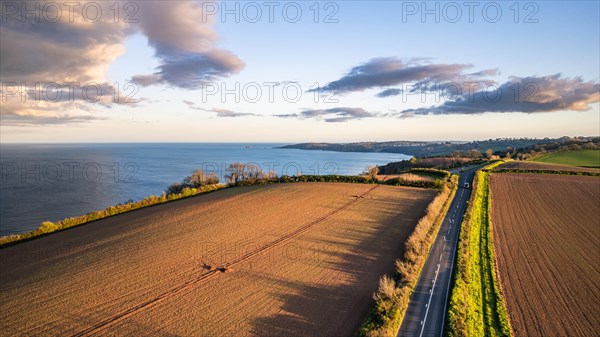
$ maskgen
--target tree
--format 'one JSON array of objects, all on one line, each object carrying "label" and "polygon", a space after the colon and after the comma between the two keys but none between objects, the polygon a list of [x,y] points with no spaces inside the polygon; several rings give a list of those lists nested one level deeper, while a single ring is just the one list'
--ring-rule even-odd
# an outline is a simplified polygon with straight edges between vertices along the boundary
[{"label": "tree", "polygon": [[490,159],[492,157],[493,153],[494,153],[492,149],[487,149],[485,152],[486,158]]},{"label": "tree", "polygon": [[166,194],[177,194],[181,193],[184,187],[181,183],[177,182],[172,184],[167,188]]},{"label": "tree", "polygon": [[227,170],[230,173],[225,176],[229,184],[237,185],[242,181],[244,180],[244,175],[245,167],[246,165],[242,163],[237,162],[235,163],[230,164]]},{"label": "tree", "polygon": [[510,152],[506,152],[505,159],[511,159],[512,157]]},{"label": "tree", "polygon": [[186,177],[183,182],[186,187],[190,187],[197,188],[206,185],[215,184],[219,184],[219,179],[217,175],[213,173],[206,174],[203,170],[200,169],[193,172],[191,176]]},{"label": "tree", "polygon": [[478,159],[476,158],[481,158],[482,156],[480,151],[475,149],[473,149],[468,151],[468,157]]},{"label": "tree", "polygon": [[377,181],[377,176],[379,172],[379,168],[376,166],[367,166],[366,171],[366,173],[371,180],[373,181]]}]

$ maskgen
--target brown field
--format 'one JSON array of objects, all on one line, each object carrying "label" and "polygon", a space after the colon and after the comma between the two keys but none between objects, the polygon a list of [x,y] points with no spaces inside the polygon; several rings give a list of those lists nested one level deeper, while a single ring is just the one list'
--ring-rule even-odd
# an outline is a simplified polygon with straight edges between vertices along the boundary
[{"label": "brown field", "polygon": [[592,168],[578,167],[565,165],[545,163],[536,162],[528,161],[515,161],[517,160],[507,162],[497,167],[497,170],[506,169],[511,169],[534,170],[546,170],[561,171],[584,172],[593,172],[600,173],[600,169]]},{"label": "brown field", "polygon": [[492,220],[499,277],[515,336],[542,337],[555,336],[559,337],[584,336],[596,337],[600,335],[600,261],[599,257],[600,223],[600,178],[595,177],[537,174],[496,173],[491,175],[492,207]]},{"label": "brown field", "polygon": [[435,194],[433,190],[358,184],[320,183],[298,183],[233,188],[119,215],[0,250],[0,331],[3,336],[28,335],[63,335],[260,336],[348,336],[354,334],[368,312],[381,275],[392,271],[395,258],[401,256],[403,243]]}]

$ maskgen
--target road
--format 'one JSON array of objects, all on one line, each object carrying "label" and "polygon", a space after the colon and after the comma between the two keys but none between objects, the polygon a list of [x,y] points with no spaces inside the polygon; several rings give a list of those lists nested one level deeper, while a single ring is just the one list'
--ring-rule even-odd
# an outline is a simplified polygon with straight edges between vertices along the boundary
[{"label": "road", "polygon": [[[411,299],[397,337],[439,337],[443,336],[448,301],[450,294],[450,284],[460,227],[470,194],[474,173],[481,166],[469,168],[459,175],[459,187],[443,222],[436,239],[432,246]],[[469,188],[465,188],[465,183],[469,183]]]}]

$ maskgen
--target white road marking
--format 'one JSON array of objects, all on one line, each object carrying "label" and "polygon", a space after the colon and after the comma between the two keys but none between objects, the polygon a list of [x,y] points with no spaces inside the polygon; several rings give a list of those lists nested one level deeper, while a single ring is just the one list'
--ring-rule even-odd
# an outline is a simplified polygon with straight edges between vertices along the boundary
[{"label": "white road marking", "polygon": [[437,282],[438,272],[440,268],[440,264],[437,264],[436,276],[435,276],[432,289],[431,290],[431,294],[427,306],[426,304],[427,307],[424,319],[422,322],[422,327],[420,332],[419,337],[422,337],[424,331],[425,323],[427,318],[429,307],[433,294],[433,290],[435,286],[436,280]]}]

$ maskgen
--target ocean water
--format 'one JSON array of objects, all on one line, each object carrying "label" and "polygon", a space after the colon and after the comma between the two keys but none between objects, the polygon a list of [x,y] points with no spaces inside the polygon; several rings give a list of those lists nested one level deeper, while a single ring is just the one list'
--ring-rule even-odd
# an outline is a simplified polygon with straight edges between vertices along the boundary
[{"label": "ocean water", "polygon": [[160,195],[169,185],[182,179],[196,169],[201,169],[218,174],[222,181],[228,165],[234,162],[255,163],[266,171],[275,171],[278,175],[315,174],[359,174],[368,165],[383,164],[410,158],[406,155],[386,153],[361,153],[314,151],[274,148],[286,144],[186,143],[167,143],[155,144],[145,143],[141,144],[0,144],[0,235],[4,235],[27,232],[38,227],[42,221],[54,221],[87,213],[130,200],[139,200],[149,195]]}]

